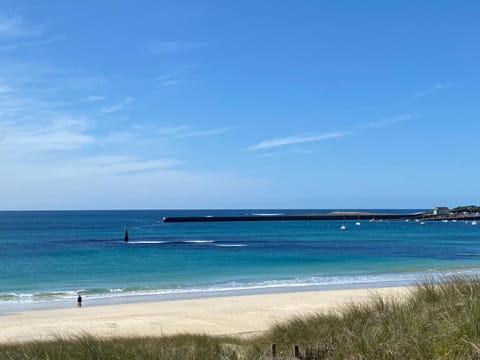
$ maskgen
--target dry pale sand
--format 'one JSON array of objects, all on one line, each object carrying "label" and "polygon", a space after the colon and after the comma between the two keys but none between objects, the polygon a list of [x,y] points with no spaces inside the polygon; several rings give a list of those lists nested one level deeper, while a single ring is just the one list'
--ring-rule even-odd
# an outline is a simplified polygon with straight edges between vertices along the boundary
[{"label": "dry pale sand", "polygon": [[59,336],[73,336],[87,332],[92,335],[105,337],[116,336],[125,336],[164,335],[187,332],[214,334],[231,334],[252,333],[265,330],[273,323],[295,315],[300,315],[323,311],[332,311],[349,302],[358,302],[368,300],[375,293],[383,296],[404,297],[408,292],[407,287],[392,287],[388,288],[316,291],[235,296],[208,298],[98,306],[88,307],[88,298],[84,299],[84,307],[76,308],[19,312],[0,316],[0,343],[47,339]]}]

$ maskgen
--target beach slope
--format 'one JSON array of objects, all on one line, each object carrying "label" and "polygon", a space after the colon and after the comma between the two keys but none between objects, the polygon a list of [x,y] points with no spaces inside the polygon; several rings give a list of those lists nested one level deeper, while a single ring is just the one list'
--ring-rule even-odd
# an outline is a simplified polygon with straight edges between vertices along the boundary
[{"label": "beach slope", "polygon": [[95,306],[89,306],[87,297],[82,308],[76,308],[74,303],[70,309],[41,310],[20,312],[0,316],[0,343],[6,343],[52,339],[56,337],[70,337],[87,333],[99,337],[126,336],[157,336],[181,333],[203,333],[213,335],[242,334],[252,334],[265,330],[274,323],[296,315],[307,315],[315,312],[334,311],[342,306],[352,302],[357,303],[366,301],[376,294],[387,297],[402,298],[408,294],[408,287],[390,287],[386,288],[313,291],[218,297]]}]

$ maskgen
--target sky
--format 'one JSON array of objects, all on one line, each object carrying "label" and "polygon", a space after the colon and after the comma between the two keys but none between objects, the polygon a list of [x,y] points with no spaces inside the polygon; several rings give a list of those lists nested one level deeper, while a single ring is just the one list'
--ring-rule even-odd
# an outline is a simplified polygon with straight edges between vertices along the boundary
[{"label": "sky", "polygon": [[480,203],[478,145],[480,130],[480,1],[346,1],[306,0],[224,1],[121,1],[115,0],[51,1],[0,0],[0,210],[108,209],[347,208],[426,208]]}]

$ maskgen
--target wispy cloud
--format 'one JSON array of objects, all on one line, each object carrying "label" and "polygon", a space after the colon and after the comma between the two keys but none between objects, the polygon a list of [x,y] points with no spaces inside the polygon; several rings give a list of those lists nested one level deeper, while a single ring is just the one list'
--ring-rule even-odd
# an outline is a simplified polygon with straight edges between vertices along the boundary
[{"label": "wispy cloud", "polygon": [[398,123],[410,120],[416,117],[416,115],[412,114],[403,114],[397,116],[384,119],[380,121],[374,122],[372,122],[358,126],[358,128],[366,129],[371,128],[380,128],[387,127],[396,123]]},{"label": "wispy cloud", "polygon": [[[0,167],[8,170],[3,174],[0,195],[2,199],[2,208],[79,207],[83,201],[85,207],[91,207],[93,203],[84,200],[89,196],[102,197],[108,191],[110,195],[97,202],[95,206],[112,206],[111,199],[120,207],[128,206],[139,197],[139,191],[153,206],[151,184],[165,184],[163,194],[169,196],[171,187],[183,182],[185,189],[212,187],[218,195],[218,188],[235,181],[221,181],[214,175],[196,174],[183,168],[184,159],[176,159],[176,146],[169,147],[175,138],[208,136],[222,131],[218,129],[205,129],[187,126],[173,130],[161,141],[155,131],[159,123],[137,128],[127,122],[118,121],[118,117],[100,115],[117,113],[131,106],[134,99],[126,96],[113,97],[105,84],[106,78],[98,78],[86,69],[67,69],[38,59],[33,55],[18,57],[16,52],[0,57]],[[0,15],[0,51],[15,51],[21,48],[46,45],[60,38],[46,38],[43,31],[37,31],[19,16],[6,17]],[[173,86],[183,80],[178,73],[158,80],[161,86]],[[188,46],[176,46],[170,45],[162,47],[160,51],[188,51]],[[125,156],[124,141],[136,141],[128,150],[129,156]],[[95,178],[95,187],[91,186],[91,180]],[[203,191],[192,191],[192,196]],[[198,43],[190,49],[201,47]],[[212,179],[219,183],[214,186]],[[99,109],[94,113],[91,108]]]},{"label": "wispy cloud", "polygon": [[[95,130],[96,122],[85,116],[79,116],[57,108],[49,102],[39,99],[24,98],[19,94],[0,95],[0,161],[0,165],[15,164],[16,172],[34,175],[44,179],[96,175],[102,176],[117,175],[172,169],[182,162],[175,159],[115,156],[117,155],[97,156],[88,155],[94,149],[98,149],[115,154],[117,143],[132,139],[136,136],[129,131],[123,130],[103,136]],[[36,168],[42,174],[35,174]]]},{"label": "wispy cloud", "polygon": [[183,84],[187,81],[184,78],[185,74],[199,65],[196,64],[186,65],[181,67],[178,70],[165,73],[155,78],[156,81],[158,81],[158,86],[163,88],[170,87],[178,86]]},{"label": "wispy cloud", "polygon": [[19,89],[11,87],[6,87],[0,97],[0,119],[3,123],[12,122],[18,123],[33,122],[40,122],[44,119],[48,118],[52,118],[54,114],[59,114],[58,108],[64,104],[60,101],[46,100],[36,97],[32,97],[24,96]]},{"label": "wispy cloud", "polygon": [[98,102],[103,101],[108,99],[108,97],[104,96],[94,95],[83,98],[82,100],[86,102]]},{"label": "wispy cloud", "polygon": [[82,157],[70,160],[73,162],[68,166],[64,166],[57,172],[56,176],[68,176],[103,175],[124,174],[142,172],[170,169],[178,166],[181,162],[171,159],[164,159],[142,160],[133,157],[125,156],[92,156],[88,157]]},{"label": "wispy cloud", "polygon": [[346,136],[351,135],[351,132],[329,132],[321,134],[313,135],[298,135],[268,140],[263,141],[255,145],[249,147],[246,149],[252,151],[268,149],[275,148],[297,144],[322,141],[330,139],[342,137]]},{"label": "wispy cloud", "polygon": [[421,98],[428,95],[432,94],[447,88],[451,86],[451,84],[449,83],[444,83],[438,82],[427,88],[416,92],[411,95],[415,99]]},{"label": "wispy cloud", "polygon": [[209,43],[198,41],[181,41],[175,40],[173,41],[161,41],[151,42],[147,44],[147,48],[150,53],[157,54],[167,54],[172,53],[187,52],[201,49],[207,47]]},{"label": "wispy cloud", "polygon": [[195,130],[187,131],[176,135],[173,137],[179,139],[183,138],[202,137],[216,135],[223,133],[228,129],[222,128],[213,128],[215,129],[199,130]]},{"label": "wispy cloud", "polygon": [[191,127],[182,125],[183,126],[179,126],[167,127],[161,128],[156,130],[157,134],[162,135],[168,135],[166,136],[172,135],[176,135],[190,130],[190,128]]},{"label": "wispy cloud", "polygon": [[4,15],[0,15],[0,38],[26,37],[34,36],[38,36],[41,32],[37,29],[31,29],[26,27],[23,18],[17,14],[9,16]]},{"label": "wispy cloud", "polygon": [[183,82],[179,80],[167,80],[160,82],[158,86],[161,87],[165,88],[169,87],[173,87],[181,85]]},{"label": "wispy cloud", "polygon": [[[103,136],[95,130],[96,122],[84,116],[79,116],[57,108],[49,102],[39,99],[25,98],[21,95],[8,93],[0,96],[0,161],[0,165],[13,164],[15,168],[10,170],[23,176],[33,176],[39,179],[59,179],[91,176],[95,175],[100,177],[169,170],[175,168],[184,162],[172,158],[133,157],[118,156],[114,155],[119,142],[130,141],[137,135],[129,131],[123,130]],[[113,154],[104,156],[90,155],[92,150],[100,148],[104,151]]]},{"label": "wispy cloud", "polygon": [[34,47],[39,47],[51,44],[60,40],[64,39],[64,37],[51,37],[53,38],[49,38],[35,41],[17,42],[6,44],[0,45],[0,52],[9,52],[18,50],[18,49]]},{"label": "wispy cloud", "polygon": [[169,127],[157,129],[157,133],[160,135],[166,136],[172,139],[178,139],[198,137],[202,137],[215,135],[223,133],[228,130],[225,128],[215,128],[200,130],[194,129],[189,126],[178,126],[174,127]]},{"label": "wispy cloud", "polygon": [[134,161],[133,160],[118,162],[114,162],[110,161],[106,162],[103,168],[106,172],[110,173],[123,174],[137,172],[141,172],[158,170],[163,169],[170,169],[179,165],[181,162],[175,160],[167,159],[162,159],[158,160]]},{"label": "wispy cloud", "polygon": [[118,112],[124,110],[127,106],[129,104],[133,101],[133,97],[128,97],[117,103],[107,106],[102,107],[101,110],[102,113],[107,114]]},{"label": "wispy cloud", "polygon": [[183,75],[190,70],[198,66],[196,65],[188,65],[182,67],[178,70],[165,73],[160,75],[155,78],[155,80],[162,82],[162,81],[166,81],[176,79]]},{"label": "wispy cloud", "polygon": [[12,92],[13,90],[12,88],[6,85],[0,84],[0,94],[4,94]]},{"label": "wispy cloud", "polygon": [[2,150],[8,153],[17,155],[19,154],[69,150],[76,149],[95,142],[95,138],[85,132],[89,127],[89,121],[85,118],[75,118],[68,116],[61,116],[57,115],[54,119],[46,122],[22,124],[17,124],[10,122],[0,123],[0,143]]},{"label": "wispy cloud", "polygon": [[23,32],[23,20],[20,16],[16,15],[10,16],[0,15],[0,36],[4,37],[17,36]]},{"label": "wispy cloud", "polygon": [[287,147],[279,149],[275,149],[275,148],[271,151],[258,152],[258,156],[261,158],[270,158],[289,155],[294,155],[294,156],[298,155],[302,156],[303,155],[309,155],[317,153],[319,151],[313,150],[315,149],[298,147],[292,146],[294,147]]},{"label": "wispy cloud", "polygon": [[135,131],[132,129],[128,130],[114,131],[108,134],[102,139],[102,143],[103,145],[107,145],[111,143],[123,143],[121,144],[130,143],[136,141],[138,146],[138,140],[139,134]]},{"label": "wispy cloud", "polygon": [[167,144],[184,139],[191,138],[197,138],[213,136],[226,132],[229,129],[223,128],[197,129],[187,126],[178,126],[159,128],[152,124],[134,124],[126,128],[111,132],[97,140],[104,146],[115,143],[126,143],[135,142],[138,148],[138,144],[146,144],[147,147],[153,138],[156,144]]}]

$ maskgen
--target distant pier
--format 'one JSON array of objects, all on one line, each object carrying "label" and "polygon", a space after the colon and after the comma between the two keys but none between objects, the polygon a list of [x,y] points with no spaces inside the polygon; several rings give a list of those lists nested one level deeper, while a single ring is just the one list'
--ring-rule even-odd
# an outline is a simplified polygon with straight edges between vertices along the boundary
[{"label": "distant pier", "polygon": [[162,221],[166,223],[181,222],[228,222],[251,221],[301,221],[334,220],[395,220],[418,219],[422,218],[423,213],[407,214],[370,213],[336,212],[334,213],[313,213],[299,214],[277,215],[250,215],[228,216],[190,216],[164,217]]},{"label": "distant pier", "polygon": [[186,216],[164,217],[162,221],[166,223],[195,222],[227,222],[262,221],[317,221],[340,220],[372,220],[376,221],[383,220],[414,220],[431,221],[454,220],[460,221],[467,220],[475,220],[480,216],[451,214],[452,215],[434,215],[430,212],[404,213],[379,213],[357,212],[334,212],[332,213],[309,213],[295,214],[263,215],[249,215],[227,216]]}]

